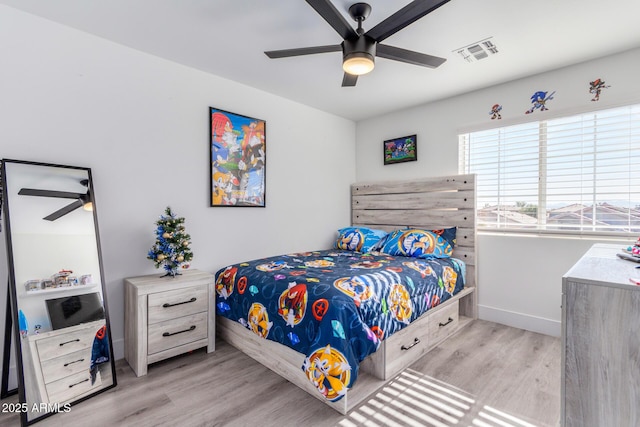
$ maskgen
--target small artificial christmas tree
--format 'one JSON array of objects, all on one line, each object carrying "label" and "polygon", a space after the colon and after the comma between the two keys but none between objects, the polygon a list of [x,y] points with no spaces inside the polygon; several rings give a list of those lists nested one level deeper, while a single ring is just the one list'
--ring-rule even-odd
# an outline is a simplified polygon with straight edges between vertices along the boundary
[{"label": "small artificial christmas tree", "polygon": [[175,216],[170,207],[167,207],[164,214],[156,222],[156,242],[152,248],[148,252],[147,258],[153,261],[157,269],[162,265],[166,273],[163,277],[179,275],[178,268],[188,268],[193,255],[189,247],[190,241],[190,235],[185,232],[184,218]]}]

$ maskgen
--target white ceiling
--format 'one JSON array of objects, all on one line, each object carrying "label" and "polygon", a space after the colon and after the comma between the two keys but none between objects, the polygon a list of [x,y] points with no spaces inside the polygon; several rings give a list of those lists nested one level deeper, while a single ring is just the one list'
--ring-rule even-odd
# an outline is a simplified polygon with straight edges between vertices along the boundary
[{"label": "white ceiling", "polygon": [[[446,58],[447,62],[435,70],[378,58],[373,73],[360,77],[356,87],[342,88],[341,54],[337,52],[282,59],[268,59],[262,51],[321,45],[339,44],[342,38],[303,0],[35,0],[0,0],[4,4],[99,36],[130,47],[263,90],[353,120],[360,120],[403,108],[452,96],[640,46],[640,0],[615,0],[604,2],[597,0],[453,0],[385,40],[386,44]],[[489,37],[499,49],[498,54],[474,63],[466,63],[454,50]],[[366,30],[409,3],[409,0],[368,0],[373,10],[364,26]],[[347,10],[354,0],[331,0],[351,23]]]}]

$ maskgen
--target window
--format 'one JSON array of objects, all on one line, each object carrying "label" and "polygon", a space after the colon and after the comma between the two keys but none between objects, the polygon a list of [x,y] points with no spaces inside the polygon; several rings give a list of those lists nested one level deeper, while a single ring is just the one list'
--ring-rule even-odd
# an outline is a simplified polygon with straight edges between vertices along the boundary
[{"label": "window", "polygon": [[573,116],[523,124],[459,135],[460,173],[477,173],[478,226],[483,228],[510,229],[556,230],[570,232],[640,233],[640,104]]}]

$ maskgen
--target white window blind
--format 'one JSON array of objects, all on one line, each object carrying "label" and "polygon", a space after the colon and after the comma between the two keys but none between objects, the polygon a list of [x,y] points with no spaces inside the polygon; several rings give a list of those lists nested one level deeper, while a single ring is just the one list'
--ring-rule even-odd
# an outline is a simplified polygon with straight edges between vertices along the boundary
[{"label": "white window blind", "polygon": [[478,226],[483,228],[553,230],[573,232],[640,233],[640,104],[572,116],[469,133],[459,135],[460,149],[460,173],[477,173]]}]

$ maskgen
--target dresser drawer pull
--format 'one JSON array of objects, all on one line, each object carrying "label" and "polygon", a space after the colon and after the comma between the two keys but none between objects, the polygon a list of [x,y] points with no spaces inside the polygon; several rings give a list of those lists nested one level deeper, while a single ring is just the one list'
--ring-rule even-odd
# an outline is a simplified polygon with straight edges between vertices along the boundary
[{"label": "dresser drawer pull", "polygon": [[182,333],[188,332],[192,331],[196,329],[196,327],[197,326],[193,325],[189,328],[181,331],[171,333],[169,332],[164,332],[162,336],[165,337],[167,337],[175,335]]},{"label": "dresser drawer pull", "polygon": [[67,387],[71,388],[75,386],[83,383],[89,381],[89,379],[87,378],[83,380],[73,384],[72,384]]},{"label": "dresser drawer pull", "polygon": [[408,350],[410,349],[419,343],[420,343],[420,339],[416,337],[414,340],[414,342],[408,346],[405,345],[401,346],[401,350]]},{"label": "dresser drawer pull", "polygon": [[70,362],[64,364],[63,366],[66,367],[72,364],[82,362],[86,359],[83,358],[81,359],[80,359]]},{"label": "dresser drawer pull", "polygon": [[443,323],[440,322],[439,325],[439,327],[443,327],[447,325],[452,322],[453,322],[454,319],[451,317],[449,317],[447,322]]},{"label": "dresser drawer pull", "polygon": [[176,303],[171,304],[167,303],[163,304],[162,308],[167,308],[184,304],[195,302],[197,299],[196,297],[192,297],[190,300]]},{"label": "dresser drawer pull", "polygon": [[80,339],[76,339],[69,341],[60,343],[59,346],[63,346],[63,345],[76,342],[80,342]]}]

